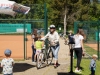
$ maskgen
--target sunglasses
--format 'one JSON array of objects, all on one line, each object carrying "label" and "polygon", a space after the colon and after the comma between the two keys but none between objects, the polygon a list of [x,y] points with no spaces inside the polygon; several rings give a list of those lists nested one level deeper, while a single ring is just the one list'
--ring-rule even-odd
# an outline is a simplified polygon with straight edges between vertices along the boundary
[{"label": "sunglasses", "polygon": [[56,29],[52,27],[52,28],[49,29]]}]

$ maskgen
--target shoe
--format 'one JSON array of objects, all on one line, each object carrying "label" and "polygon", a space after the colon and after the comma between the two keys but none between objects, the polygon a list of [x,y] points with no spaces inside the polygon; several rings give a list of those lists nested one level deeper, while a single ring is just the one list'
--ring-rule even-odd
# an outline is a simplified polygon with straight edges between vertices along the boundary
[{"label": "shoe", "polygon": [[73,72],[77,73],[81,73],[81,70],[74,69],[76,70]]},{"label": "shoe", "polygon": [[61,65],[58,63],[56,63],[57,68],[59,66]]},{"label": "shoe", "polygon": [[34,61],[31,63],[36,64],[36,62]]},{"label": "shoe", "polygon": [[58,65],[54,64],[54,68],[57,68],[57,66]]}]

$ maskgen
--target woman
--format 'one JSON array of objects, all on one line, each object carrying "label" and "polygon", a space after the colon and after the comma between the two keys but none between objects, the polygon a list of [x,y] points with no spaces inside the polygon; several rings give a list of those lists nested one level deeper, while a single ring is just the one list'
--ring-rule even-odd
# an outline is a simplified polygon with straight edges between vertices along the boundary
[{"label": "woman", "polygon": [[37,29],[34,29],[34,30],[32,34],[32,62],[34,62],[34,57],[36,50],[34,47],[34,43],[38,40],[37,35]]},{"label": "woman", "polygon": [[84,55],[84,50],[83,41],[85,37],[84,33],[82,29],[78,29],[77,34],[75,34],[73,38],[74,38],[75,44],[75,50],[74,48],[77,59],[77,63],[76,67],[75,72],[80,72],[81,70],[80,69],[80,65],[82,57],[83,53]]},{"label": "woman", "polygon": [[49,39],[47,40],[49,40],[51,45],[51,49],[52,49],[55,60],[54,65],[55,69],[58,65],[58,52],[60,48],[59,41],[59,36],[57,32],[56,33],[55,25],[50,25],[50,32],[46,33],[48,34],[41,39],[44,40],[47,38]]}]

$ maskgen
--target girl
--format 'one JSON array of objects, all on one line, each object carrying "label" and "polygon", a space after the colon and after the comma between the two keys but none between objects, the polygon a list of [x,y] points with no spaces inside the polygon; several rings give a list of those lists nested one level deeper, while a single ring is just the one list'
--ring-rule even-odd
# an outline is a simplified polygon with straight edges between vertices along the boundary
[{"label": "girl", "polygon": [[75,34],[73,38],[74,38],[75,46],[75,50],[74,48],[77,59],[77,63],[76,67],[75,72],[80,72],[80,65],[82,57],[83,53],[84,55],[84,50],[83,41],[85,37],[84,33],[82,29],[78,29],[77,34]]}]

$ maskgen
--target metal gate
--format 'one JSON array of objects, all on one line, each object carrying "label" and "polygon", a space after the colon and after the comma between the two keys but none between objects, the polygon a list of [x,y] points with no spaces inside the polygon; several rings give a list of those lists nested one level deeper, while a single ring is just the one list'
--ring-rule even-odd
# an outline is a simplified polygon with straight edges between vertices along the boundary
[{"label": "metal gate", "polygon": [[[12,50],[12,54],[11,56],[15,59],[27,59],[27,58],[32,56],[32,51],[31,47],[32,43],[31,38],[31,33],[30,31],[34,30],[36,27],[36,29],[40,28],[44,28],[44,32],[46,35],[48,27],[47,22],[47,13],[46,4],[42,5],[37,4],[35,5],[30,5],[31,9],[29,13],[30,15],[31,13],[31,17],[28,14],[24,16],[20,14],[18,14],[21,18],[24,17],[23,19],[18,19],[17,17],[15,18],[4,19],[0,19],[0,25],[1,23],[3,27],[5,23],[6,24],[4,29],[0,32],[0,58],[1,60],[4,56],[4,50],[6,49],[10,49]],[[34,17],[34,19],[30,19],[32,17]],[[31,28],[29,28],[30,24],[31,26]],[[43,16],[40,16],[41,15]],[[28,30],[27,28],[28,27]]]}]

